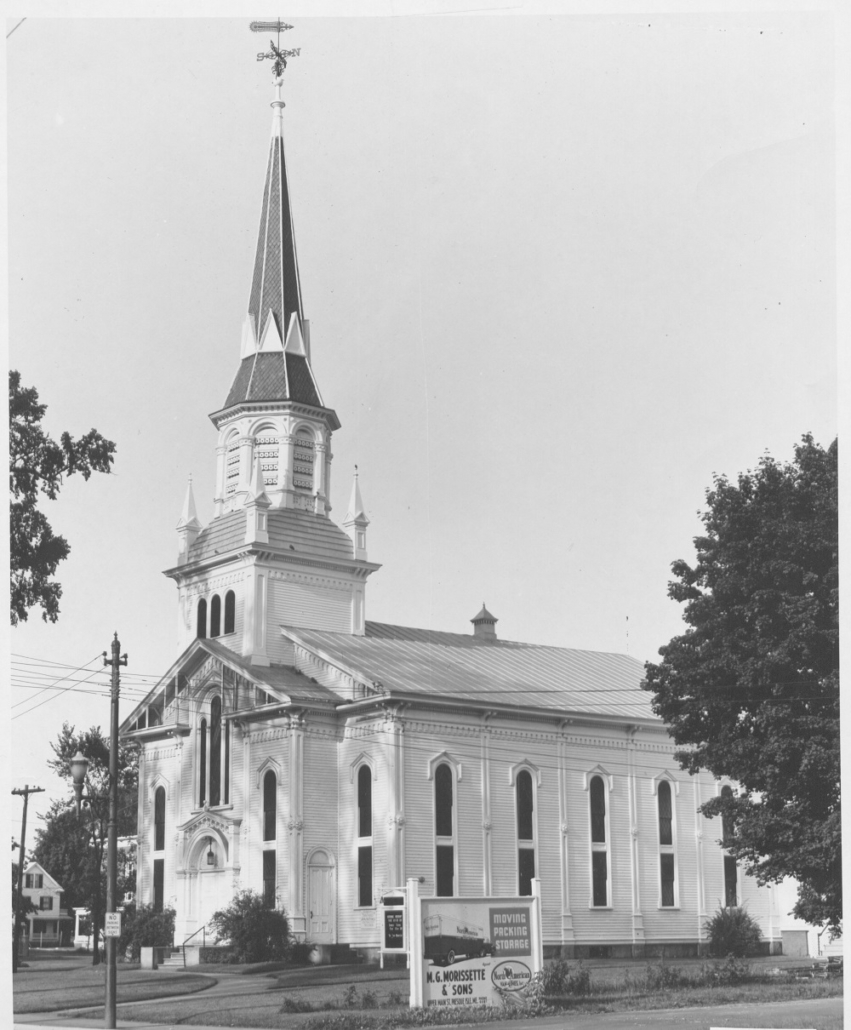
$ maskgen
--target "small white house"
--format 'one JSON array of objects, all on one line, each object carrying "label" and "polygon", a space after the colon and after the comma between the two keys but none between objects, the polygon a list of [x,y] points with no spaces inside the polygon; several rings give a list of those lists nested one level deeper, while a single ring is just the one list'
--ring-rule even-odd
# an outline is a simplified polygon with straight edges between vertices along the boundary
[{"label": "small white house", "polygon": [[61,907],[63,888],[39,863],[32,861],[25,868],[22,896],[29,899],[37,911],[27,913],[27,931],[31,946],[56,946],[70,944],[72,916]]}]

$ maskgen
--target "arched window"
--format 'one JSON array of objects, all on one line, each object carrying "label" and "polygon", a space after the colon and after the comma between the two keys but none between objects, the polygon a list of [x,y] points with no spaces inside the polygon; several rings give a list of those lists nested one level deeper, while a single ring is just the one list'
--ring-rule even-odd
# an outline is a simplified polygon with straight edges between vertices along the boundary
[{"label": "arched window", "polygon": [[218,637],[221,633],[221,599],[217,593],[211,598],[210,611],[210,638]]},{"label": "arched window", "polygon": [[314,438],[312,432],[307,427],[300,427],[295,434],[293,461],[293,484],[295,488],[312,492],[314,480]]},{"label": "arched window", "polygon": [[277,779],[275,773],[270,770],[264,775],[263,784],[263,841],[272,841],[276,839],[276,805]]},{"label": "arched window", "polygon": [[155,790],[154,807],[154,851],[163,851],[165,846],[165,823],[166,801],[166,793],[164,788],[161,786]]},{"label": "arched window", "polygon": [[532,881],[535,877],[536,861],[536,843],[534,809],[534,786],[531,773],[524,768],[517,775],[515,784],[518,858],[518,895],[529,897],[532,893]]},{"label": "arched window", "polygon": [[674,839],[674,818],[672,789],[669,781],[663,779],[658,782],[657,793],[657,801],[660,859],[660,907],[676,907],[676,883]]},{"label": "arched window", "polygon": [[591,861],[592,870],[592,907],[607,907],[609,903],[607,819],[607,790],[602,776],[593,776],[590,782]]},{"label": "arched window", "polygon": [[[737,907],[739,901],[738,894],[738,873],[736,861],[733,856],[725,854],[723,858],[724,866],[724,881],[725,907]],[[734,826],[729,816],[722,814],[722,845],[726,845],[734,835]],[[721,788],[721,796],[725,798],[733,798],[733,790],[728,784]]]},{"label": "arched window", "polygon": [[224,611],[224,634],[235,633],[235,595],[233,590],[228,590],[225,596]]},{"label": "arched window", "polygon": [[261,472],[264,486],[276,486],[278,481],[279,443],[277,433],[273,426],[264,426],[256,431],[254,443],[255,462],[259,456],[261,467]]},{"label": "arched window", "polygon": [[203,598],[199,600],[197,610],[197,637],[203,640],[207,635],[206,629],[207,621],[207,601]]},{"label": "arched window", "polygon": [[226,497],[232,496],[236,491],[239,484],[240,464],[240,453],[239,436],[235,432],[229,439],[226,445],[226,454],[225,491]]},{"label": "arched window", "polygon": [[364,763],[358,770],[357,783],[357,827],[358,877],[358,906],[369,907],[373,905],[373,849],[372,826],[372,769]]},{"label": "arched window", "polygon": [[436,896],[454,896],[455,864],[455,838],[454,785],[452,768],[443,762],[435,769],[434,780],[435,835],[436,856],[435,860],[436,874]]},{"label": "arched window", "polygon": [[203,807],[206,801],[207,759],[207,719],[201,719],[199,729],[199,807]]},{"label": "arched window", "polygon": [[222,737],[221,698],[217,695],[212,698],[210,709],[210,751],[209,774],[209,786],[210,806],[221,805]]}]

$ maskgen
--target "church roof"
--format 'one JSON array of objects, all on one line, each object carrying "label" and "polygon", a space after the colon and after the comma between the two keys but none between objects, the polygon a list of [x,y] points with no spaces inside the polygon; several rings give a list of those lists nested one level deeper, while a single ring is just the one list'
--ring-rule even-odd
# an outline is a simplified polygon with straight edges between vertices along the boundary
[{"label": "church roof", "polygon": [[224,406],[226,408],[238,403],[254,401],[276,401],[289,400],[318,407],[323,406],[319,397],[305,357],[301,355],[279,352],[256,353],[242,359]]},{"label": "church roof", "polygon": [[[270,546],[302,553],[346,560],[353,560],[352,542],[347,534],[329,519],[296,509],[273,509],[267,513],[268,539]],[[203,560],[245,546],[245,512],[240,509],[218,517],[201,531],[190,548],[188,557],[189,561]]]},{"label": "church roof", "polygon": [[390,695],[427,695],[483,703],[641,719],[656,719],[650,707],[650,696],[639,687],[643,676],[643,664],[627,655],[495,640],[486,641],[473,636],[366,622],[366,636],[285,628],[285,634],[318,654],[358,672],[366,681],[379,682]]}]

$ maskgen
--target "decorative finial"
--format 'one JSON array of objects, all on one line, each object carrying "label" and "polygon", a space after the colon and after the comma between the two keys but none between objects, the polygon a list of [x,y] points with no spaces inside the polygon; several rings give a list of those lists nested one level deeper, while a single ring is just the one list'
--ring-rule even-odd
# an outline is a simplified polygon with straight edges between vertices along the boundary
[{"label": "decorative finial", "polygon": [[268,59],[273,61],[272,69],[273,77],[277,85],[282,78],[287,64],[287,57],[299,56],[300,48],[283,51],[280,47],[280,35],[282,31],[286,31],[294,27],[279,20],[272,22],[252,22],[249,29],[254,32],[272,31],[277,33],[278,40],[277,45],[270,40],[270,53],[257,53],[257,61]]}]

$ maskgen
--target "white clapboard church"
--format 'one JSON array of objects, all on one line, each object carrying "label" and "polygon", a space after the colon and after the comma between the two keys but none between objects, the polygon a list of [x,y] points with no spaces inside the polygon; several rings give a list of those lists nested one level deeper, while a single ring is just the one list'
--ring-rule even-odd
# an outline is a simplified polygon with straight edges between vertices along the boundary
[{"label": "white clapboard church", "polygon": [[379,943],[378,897],[419,877],[421,895],[528,895],[533,877],[541,881],[543,938],[547,953],[592,957],[696,951],[705,921],[722,904],[746,903],[772,950],[781,937],[773,891],[744,878],[719,843],[723,827],[696,814],[698,805],[726,787],[708,774],[691,777],[678,768],[665,727],[652,713],[639,662],[629,656],[503,641],[484,605],[472,621],[472,631],[438,632],[367,621],[366,582],[379,566],[368,559],[366,514],[356,478],[342,524],[329,517],[331,441],[341,422],[320,391],[311,363],[311,337],[302,302],[286,167],[279,78],[253,276],[235,376],[222,405],[210,417],[218,433],[214,518],[204,527],[198,520],[190,484],[178,530],[178,563],[164,573],[176,583],[182,653],[170,670],[124,722],[121,732],[140,746],[138,900],[177,909],[176,944],[196,935],[237,890],[250,888],[287,913],[295,934],[318,945],[345,945],[373,954]]}]

